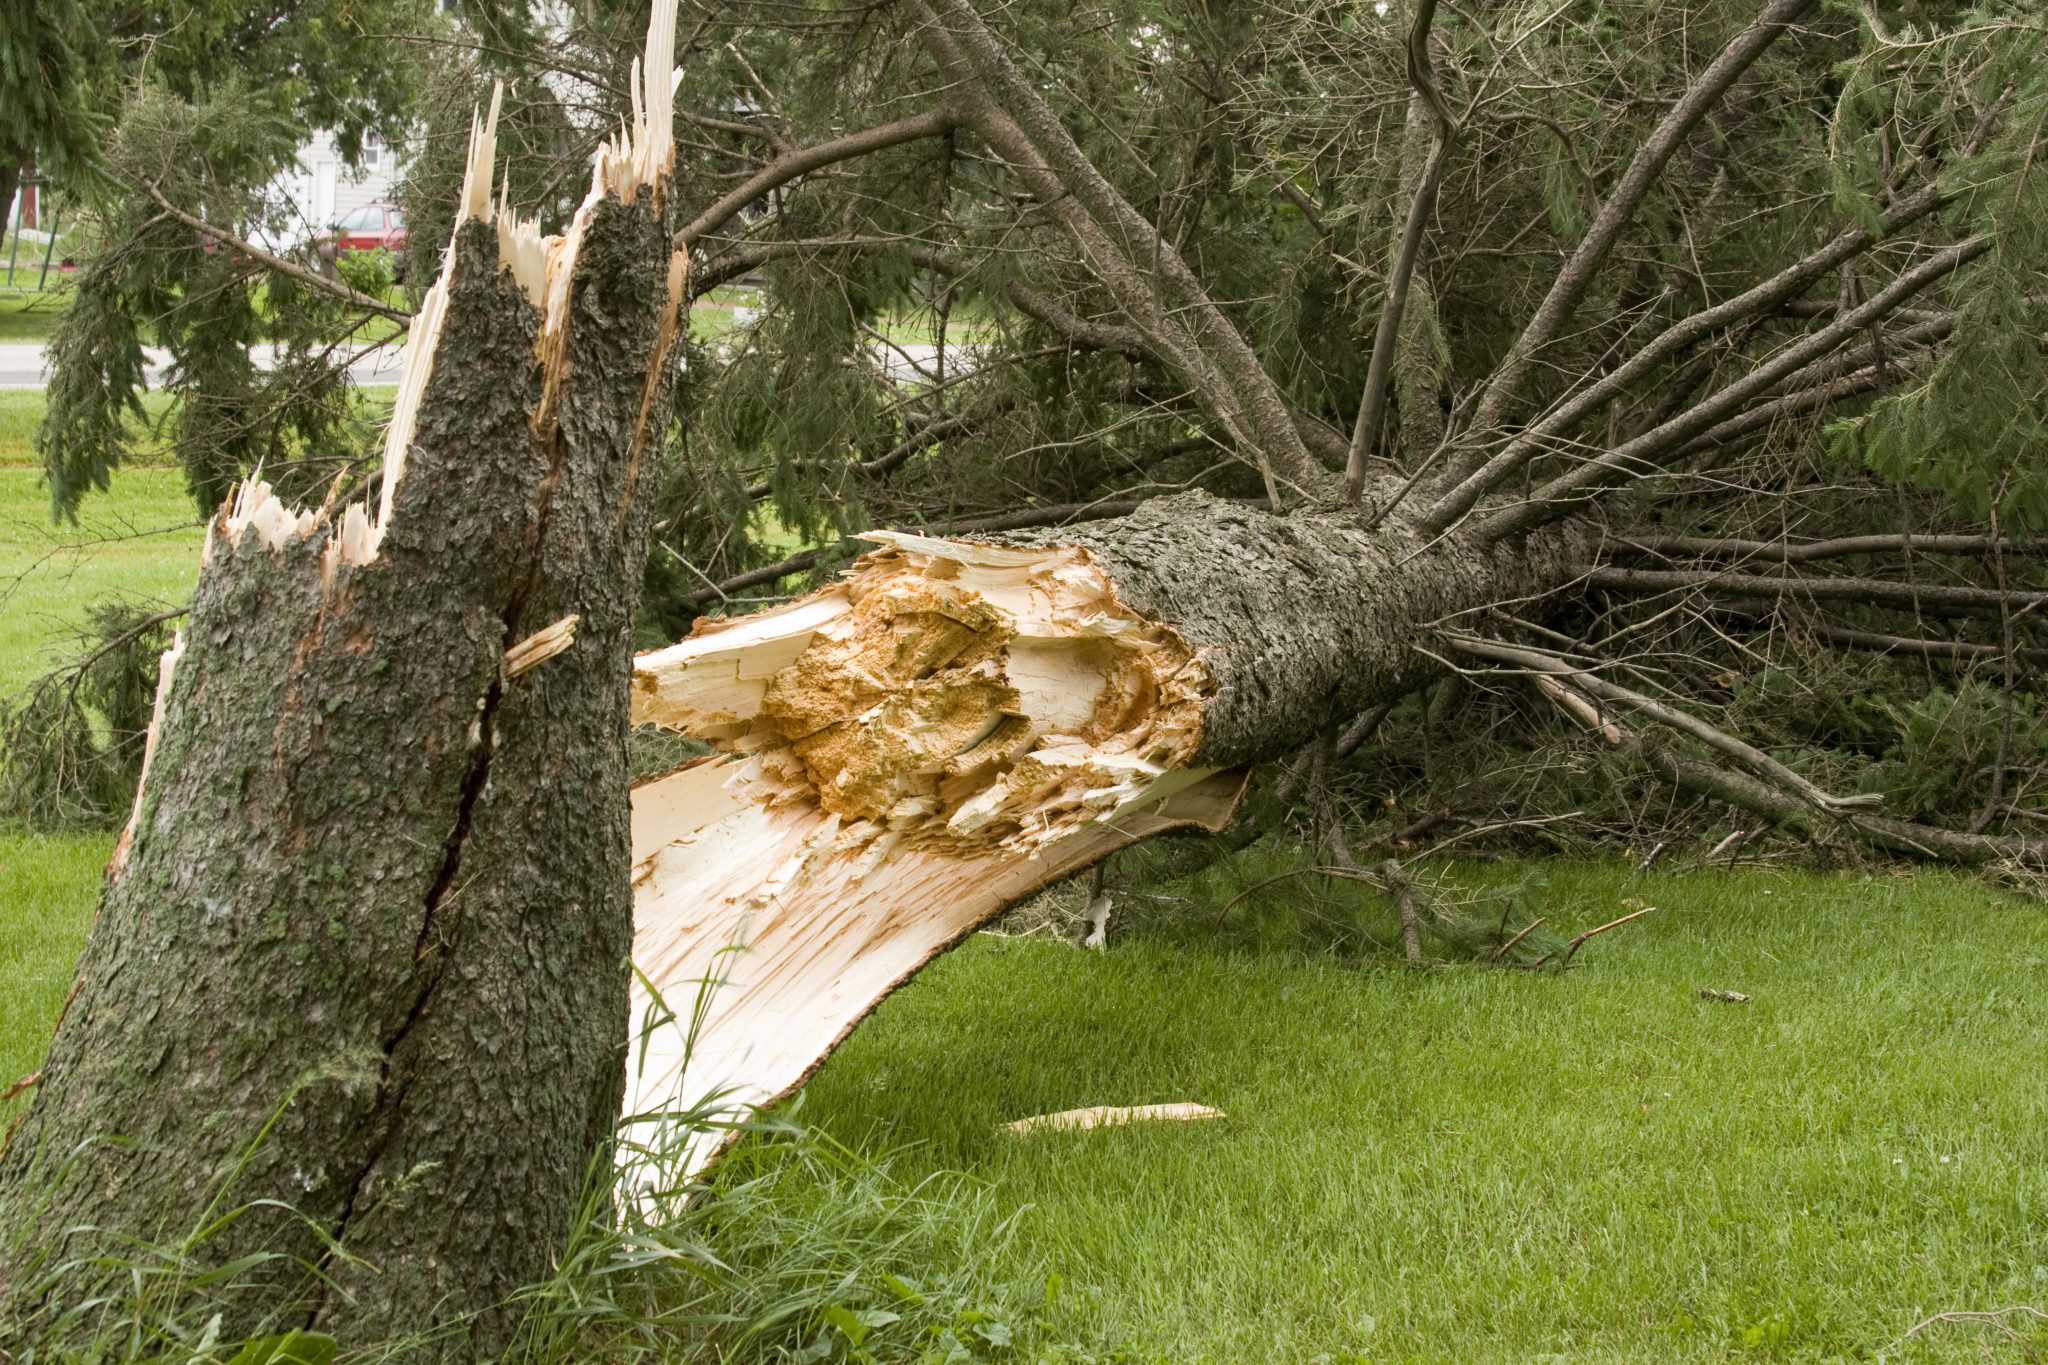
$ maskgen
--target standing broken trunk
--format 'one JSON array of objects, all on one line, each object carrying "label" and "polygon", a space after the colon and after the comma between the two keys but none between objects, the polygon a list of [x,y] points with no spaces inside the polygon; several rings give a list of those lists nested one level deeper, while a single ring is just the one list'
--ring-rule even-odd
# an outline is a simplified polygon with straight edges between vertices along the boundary
[{"label": "standing broken trunk", "polygon": [[377,505],[294,511],[254,482],[215,520],[187,629],[166,657],[144,781],[36,1096],[0,1159],[0,1330],[31,1339],[96,1286],[59,1268],[91,1252],[204,1237],[192,1250],[207,1265],[268,1253],[222,1306],[228,1332],[314,1328],[355,1344],[412,1337],[459,1359],[499,1350],[514,1324],[509,1295],[544,1274],[615,1123],[622,1073],[630,928],[626,786],[627,683],[647,521],[637,492],[684,283],[668,225],[670,6],[659,5],[648,43],[646,119],[599,155],[592,189],[565,239],[547,239],[489,203],[494,115],[475,133],[463,202],[445,266],[414,327]]}]

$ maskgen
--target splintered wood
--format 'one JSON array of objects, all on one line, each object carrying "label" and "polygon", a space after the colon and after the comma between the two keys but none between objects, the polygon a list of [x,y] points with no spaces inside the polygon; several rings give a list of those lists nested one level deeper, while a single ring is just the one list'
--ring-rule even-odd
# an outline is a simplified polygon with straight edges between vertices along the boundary
[{"label": "splintered wood", "polygon": [[636,1005],[627,1113],[654,1114],[713,1097],[731,1111],[791,1092],[871,1008],[924,963],[1019,897],[1122,846],[1177,824],[1221,828],[1236,803],[1240,778],[1183,766],[1199,745],[1207,671],[1175,633],[1125,608],[1094,559],[1079,548],[1011,548],[874,532],[885,548],[863,558],[842,582],[777,610],[702,625],[694,636],[636,661],[634,716],[713,742],[726,752],[640,786],[634,795]]},{"label": "splintered wood", "polygon": [[1138,1122],[1187,1122],[1227,1118],[1223,1111],[1195,1103],[1181,1102],[1129,1107],[1099,1106],[1034,1116],[999,1125],[997,1131],[1021,1138],[1040,1131],[1061,1132],[1087,1131],[1100,1127],[1116,1127]]}]

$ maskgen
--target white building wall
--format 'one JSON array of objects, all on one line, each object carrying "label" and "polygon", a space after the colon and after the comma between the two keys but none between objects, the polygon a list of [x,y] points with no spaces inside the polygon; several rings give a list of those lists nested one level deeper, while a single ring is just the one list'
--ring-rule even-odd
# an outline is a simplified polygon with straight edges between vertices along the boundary
[{"label": "white building wall", "polygon": [[372,141],[360,169],[346,167],[329,132],[313,134],[299,151],[297,169],[281,178],[275,189],[286,204],[286,225],[277,235],[280,246],[298,242],[325,230],[353,210],[367,204],[393,200],[404,172],[394,152]]}]

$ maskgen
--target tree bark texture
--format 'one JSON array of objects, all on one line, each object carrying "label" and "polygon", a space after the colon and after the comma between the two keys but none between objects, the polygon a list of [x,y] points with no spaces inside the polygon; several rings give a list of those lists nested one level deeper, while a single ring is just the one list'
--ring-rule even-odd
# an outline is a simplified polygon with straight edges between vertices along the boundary
[{"label": "tree bark texture", "polygon": [[[705,759],[635,791],[636,1023],[628,1112],[650,1115],[717,1096],[732,1106],[773,1101],[798,1085],[869,1010],[929,959],[1036,887],[1177,823],[1222,828],[1244,786],[1243,766],[1287,752],[1333,723],[1406,691],[1442,665],[1425,652],[1433,620],[1564,582],[1586,549],[1566,530],[1483,549],[1455,539],[1427,545],[1398,522],[1371,529],[1348,510],[1279,516],[1196,493],[1152,502],[1120,521],[991,543],[890,533],[838,583],[779,609],[704,625],[682,644],[640,656],[634,685],[636,716],[712,740],[745,760]],[[699,1166],[720,1140],[708,1135],[685,1161]]]},{"label": "tree bark texture", "polygon": [[197,1249],[209,1264],[259,1250],[280,1255],[224,1305],[230,1332],[308,1326],[358,1344],[439,1332],[431,1353],[470,1359],[503,1346],[514,1320],[507,1296],[546,1273],[613,1127],[621,1091],[631,913],[626,755],[631,638],[648,527],[636,485],[676,313],[665,184],[604,167],[566,243],[489,214],[488,130],[480,180],[407,361],[417,406],[402,391],[382,510],[291,511],[255,484],[217,518],[185,632],[168,657],[145,779],[35,1098],[0,1158],[0,1313],[12,1333],[32,1332],[82,1286],[46,1278],[69,1257],[131,1238],[150,1245],[183,1239],[234,1208]]}]

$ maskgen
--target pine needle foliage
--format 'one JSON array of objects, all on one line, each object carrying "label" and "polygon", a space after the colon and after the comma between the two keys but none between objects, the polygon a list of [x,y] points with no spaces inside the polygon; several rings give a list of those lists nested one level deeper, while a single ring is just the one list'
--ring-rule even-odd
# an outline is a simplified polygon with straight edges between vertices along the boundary
[{"label": "pine needle foliage", "polygon": [[0,815],[43,828],[104,827],[126,816],[139,776],[156,692],[159,656],[169,641],[176,609],[112,599],[93,606],[72,658],[33,682],[21,695],[0,702]]},{"label": "pine needle foliage", "polygon": [[1938,490],[1974,520],[1998,512],[2007,528],[2048,529],[2048,298],[2042,291],[2048,257],[2048,29],[2035,6],[2001,3],[1972,8],[1946,27],[1886,26],[1866,15],[1867,49],[1847,68],[1835,136],[1843,180],[1839,201],[1867,216],[1876,211],[1869,187],[1883,181],[1883,161],[1930,142],[1961,143],[1973,132],[1952,113],[1942,120],[1932,91],[1967,85],[1970,105],[1991,127],[1982,150],[1953,160],[1944,177],[1956,197],[1948,221],[1957,238],[1983,234],[1994,243],[1988,259],[1950,290],[1956,317],[1952,340],[1919,381],[1877,400],[1866,414],[1840,424],[1831,435],[1840,447],[1886,477]]}]

